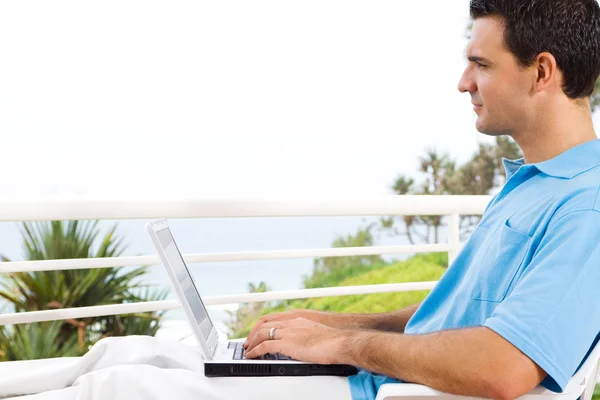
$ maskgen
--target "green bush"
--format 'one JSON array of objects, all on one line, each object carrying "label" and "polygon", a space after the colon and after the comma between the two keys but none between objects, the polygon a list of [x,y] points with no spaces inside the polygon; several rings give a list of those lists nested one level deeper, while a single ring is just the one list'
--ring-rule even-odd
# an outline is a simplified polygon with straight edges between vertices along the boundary
[{"label": "green bush", "polygon": [[[430,291],[418,291],[346,296],[331,297],[307,299],[293,303],[291,308],[305,308],[322,311],[350,313],[369,313],[393,311],[423,301]],[[445,271],[445,267],[436,262],[434,256],[429,258],[418,256],[403,262],[399,262],[388,266],[374,268],[370,271],[343,280],[334,286],[351,286],[411,282],[438,281]]]}]

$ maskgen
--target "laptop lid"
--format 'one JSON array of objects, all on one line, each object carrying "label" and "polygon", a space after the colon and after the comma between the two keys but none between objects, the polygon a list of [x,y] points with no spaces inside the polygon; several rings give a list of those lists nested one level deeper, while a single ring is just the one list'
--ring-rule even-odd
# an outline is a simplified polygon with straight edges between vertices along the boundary
[{"label": "laptop lid", "polygon": [[212,322],[198,292],[194,279],[177,246],[169,228],[167,221],[163,219],[146,225],[153,243],[170,279],[172,285],[191,326],[194,335],[208,360],[212,360],[216,350],[218,341],[217,331]]}]

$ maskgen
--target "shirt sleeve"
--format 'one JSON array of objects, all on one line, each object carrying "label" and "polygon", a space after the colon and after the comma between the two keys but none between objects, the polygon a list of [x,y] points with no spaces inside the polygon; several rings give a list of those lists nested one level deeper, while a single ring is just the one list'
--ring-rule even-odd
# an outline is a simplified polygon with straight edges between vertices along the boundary
[{"label": "shirt sleeve", "polygon": [[513,290],[486,320],[485,325],[512,343],[548,374],[542,383],[547,389],[562,393],[568,381],[576,371],[597,339],[600,329],[600,212],[596,210],[574,211],[563,216],[551,223],[541,240],[530,262],[523,271]]}]

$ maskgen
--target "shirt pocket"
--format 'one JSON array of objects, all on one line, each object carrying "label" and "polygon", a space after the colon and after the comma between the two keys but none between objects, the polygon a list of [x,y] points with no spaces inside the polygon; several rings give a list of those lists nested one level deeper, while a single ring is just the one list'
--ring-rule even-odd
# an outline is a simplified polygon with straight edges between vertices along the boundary
[{"label": "shirt pocket", "polygon": [[508,221],[505,221],[493,235],[494,236],[485,250],[481,263],[475,294],[475,300],[494,302],[500,302],[504,300],[513,281],[523,262],[528,250],[531,246],[532,238],[528,235],[515,230],[508,225]]}]

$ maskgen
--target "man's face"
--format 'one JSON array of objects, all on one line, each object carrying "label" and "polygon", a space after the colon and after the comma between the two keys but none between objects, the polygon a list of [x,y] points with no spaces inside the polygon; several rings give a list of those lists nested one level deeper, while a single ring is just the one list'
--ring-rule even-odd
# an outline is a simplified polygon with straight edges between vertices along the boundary
[{"label": "man's face", "polygon": [[467,56],[469,63],[460,80],[458,89],[462,92],[469,92],[477,115],[476,128],[482,133],[495,136],[500,135],[511,135],[517,130],[527,124],[527,116],[531,106],[532,72],[529,68],[522,68],[518,63],[515,57],[506,47],[504,43],[504,27],[501,19],[496,17],[477,18],[474,22],[471,39],[467,48]]}]

